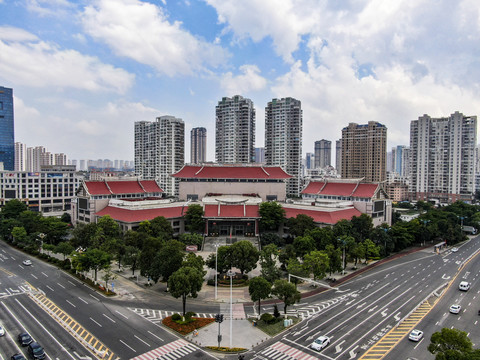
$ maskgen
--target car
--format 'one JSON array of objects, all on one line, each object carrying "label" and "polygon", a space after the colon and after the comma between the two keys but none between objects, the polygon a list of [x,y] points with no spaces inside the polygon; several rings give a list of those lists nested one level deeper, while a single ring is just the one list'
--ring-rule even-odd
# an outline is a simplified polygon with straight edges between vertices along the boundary
[{"label": "car", "polygon": [[451,249],[451,252],[456,252],[459,250],[457,249],[459,248],[455,247]]},{"label": "car", "polygon": [[31,336],[28,333],[24,332],[25,333],[20,333],[18,336],[18,340],[21,346],[28,346],[31,342],[32,344],[33,340]]},{"label": "car", "polygon": [[459,290],[464,291],[468,291],[470,287],[470,284],[466,281],[461,281],[459,285]]},{"label": "car", "polygon": [[22,354],[18,353],[17,353],[13,355],[12,355],[10,359],[11,360],[26,360],[24,356]]},{"label": "car", "polygon": [[451,305],[450,310],[449,308],[450,313],[455,314],[459,314],[461,310],[461,306],[457,304],[453,304],[455,305]]},{"label": "car", "polygon": [[38,359],[45,359],[46,355],[44,350],[42,346],[38,343],[37,342],[33,342],[29,344],[27,349],[29,356],[35,360]]},{"label": "car", "polygon": [[5,330],[0,324],[0,337],[5,335]]},{"label": "car", "polygon": [[422,331],[415,329],[413,330],[412,330],[409,336],[409,340],[416,341],[418,342],[419,341],[423,338],[423,331]]},{"label": "car", "polygon": [[330,342],[330,341],[329,337],[325,336],[319,336],[310,346],[311,348],[317,351],[319,351],[326,347]]},{"label": "car", "polygon": [[32,264],[31,260],[26,259],[26,260],[23,261],[23,265],[28,266],[32,265]]}]

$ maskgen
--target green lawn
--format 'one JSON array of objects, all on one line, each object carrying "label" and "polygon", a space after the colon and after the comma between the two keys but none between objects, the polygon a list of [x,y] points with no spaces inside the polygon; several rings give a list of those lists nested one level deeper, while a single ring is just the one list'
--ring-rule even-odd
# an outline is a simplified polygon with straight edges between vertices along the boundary
[{"label": "green lawn", "polygon": [[[257,326],[260,330],[264,331],[267,335],[274,336],[285,330],[284,323],[284,317],[283,315],[278,318],[277,318],[276,322],[272,324],[268,324],[261,320],[256,320],[257,322]],[[287,318],[292,319],[293,323],[292,326],[300,322],[300,318],[290,316]]]}]

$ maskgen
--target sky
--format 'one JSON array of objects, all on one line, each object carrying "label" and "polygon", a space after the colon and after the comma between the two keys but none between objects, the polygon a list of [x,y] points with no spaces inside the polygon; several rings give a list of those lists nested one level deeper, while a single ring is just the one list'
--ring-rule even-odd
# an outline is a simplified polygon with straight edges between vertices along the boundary
[{"label": "sky", "polygon": [[207,159],[214,162],[215,134],[215,107],[222,97],[240,95],[252,99],[256,109],[256,148],[264,145],[264,108],[273,98],[294,97],[303,103],[303,154],[314,151],[314,141],[325,139],[335,142],[341,135],[341,129],[352,122],[360,124],[376,121],[387,126],[388,150],[397,145],[409,145],[409,123],[425,113],[433,117],[446,117],[458,110],[467,116],[480,114],[480,2],[476,0],[418,0],[396,1],[374,0],[149,0],[0,0],[0,85],[14,89],[15,140],[31,146],[44,146],[52,153],[66,153],[69,159],[111,159],[134,160],[134,122],[139,121],[154,121],[157,116],[172,115],[185,121],[185,161],[190,162],[190,129],[204,126],[207,130]]}]

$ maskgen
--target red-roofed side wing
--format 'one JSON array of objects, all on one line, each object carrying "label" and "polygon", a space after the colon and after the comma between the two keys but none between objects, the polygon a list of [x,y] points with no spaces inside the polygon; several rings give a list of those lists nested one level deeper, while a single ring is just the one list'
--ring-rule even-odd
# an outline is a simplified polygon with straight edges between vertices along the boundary
[{"label": "red-roofed side wing", "polygon": [[305,194],[310,194],[314,195],[319,193],[320,189],[321,190],[325,183],[324,182],[312,181],[307,185],[307,187],[300,193]]},{"label": "red-roofed side wing", "polygon": [[146,220],[151,220],[157,217],[162,216],[167,219],[178,218],[182,216],[182,210],[183,206],[151,209],[134,210],[108,206],[95,214],[98,216],[103,216],[107,215],[111,216],[114,220],[129,223],[140,222]]},{"label": "red-roofed side wing", "polygon": [[361,212],[353,208],[331,211],[308,209],[292,208],[284,207],[286,214],[286,218],[295,217],[300,214],[304,214],[313,218],[315,223],[334,224],[343,219],[350,220],[354,216],[360,216]]},{"label": "red-roofed side wing", "polygon": [[173,177],[180,178],[193,178],[197,177],[196,174],[202,167],[200,166],[196,166],[186,165],[176,173],[172,175]]},{"label": "red-roofed side wing", "polygon": [[144,193],[143,189],[142,188],[138,183],[137,181],[107,181],[109,187],[113,193],[114,194],[133,194]]},{"label": "red-roofed side wing", "polygon": [[180,171],[173,175],[174,177],[181,178],[217,179],[286,179],[291,178],[281,167],[266,167],[262,168],[261,166],[206,166],[202,167],[185,165]]},{"label": "red-roofed side wing", "polygon": [[359,184],[359,185],[353,195],[354,197],[367,198],[372,198],[377,190],[379,186],[379,184]]},{"label": "red-roofed side wing", "polygon": [[260,217],[259,212],[259,205],[245,205],[245,209],[243,205],[226,205],[224,204],[220,205],[220,212],[218,206],[210,204],[205,206],[205,212],[204,217],[207,218],[256,218]]},{"label": "red-roofed side wing", "polygon": [[327,195],[346,196],[350,196],[353,192],[357,184],[353,183],[340,183],[330,182],[329,181],[319,194],[323,195]]},{"label": "red-roofed side wing", "polygon": [[85,181],[85,187],[86,187],[89,194],[94,195],[111,195],[111,193],[104,182],[102,181]]}]

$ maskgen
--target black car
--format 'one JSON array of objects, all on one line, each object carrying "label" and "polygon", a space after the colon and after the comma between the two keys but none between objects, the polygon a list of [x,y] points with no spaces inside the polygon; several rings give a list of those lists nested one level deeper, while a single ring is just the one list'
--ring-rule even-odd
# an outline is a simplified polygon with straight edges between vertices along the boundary
[{"label": "black car", "polygon": [[36,342],[31,342],[27,348],[29,356],[33,359],[45,359],[46,355],[44,350],[42,346]]},{"label": "black car", "polygon": [[18,340],[21,346],[28,346],[29,344],[33,342],[33,340],[29,334],[27,333],[22,333],[18,335]]},{"label": "black car", "polygon": [[16,353],[18,354],[13,354],[15,355],[11,356],[10,360],[26,360],[24,356],[22,354]]}]

